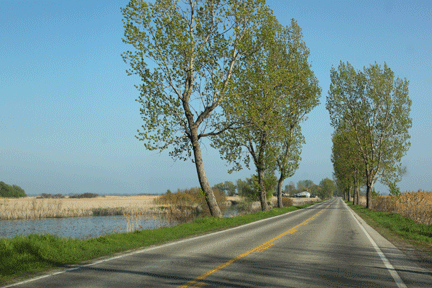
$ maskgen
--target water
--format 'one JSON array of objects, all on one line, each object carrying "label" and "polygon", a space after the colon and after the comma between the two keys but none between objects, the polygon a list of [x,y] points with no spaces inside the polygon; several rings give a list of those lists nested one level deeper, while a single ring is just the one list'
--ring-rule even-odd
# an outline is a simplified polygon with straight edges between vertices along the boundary
[{"label": "water", "polygon": [[[83,217],[61,218],[47,218],[32,220],[0,220],[0,238],[12,238],[17,235],[27,235],[32,233],[43,234],[47,233],[64,237],[82,239],[94,238],[118,232],[128,232],[127,222],[125,217],[121,215],[119,216],[99,216]],[[162,227],[176,226],[177,222],[170,221],[145,215],[140,217],[137,222],[134,220],[130,222],[134,224],[137,230],[152,229]],[[229,206],[223,213],[224,217],[236,216],[238,213],[236,206]]]},{"label": "water", "polygon": [[[33,233],[43,234],[46,233],[72,238],[83,239],[92,238],[118,232],[127,232],[127,222],[124,216],[93,216],[91,217],[54,218],[48,218],[32,220],[0,220],[0,238],[12,238],[17,235],[27,235]],[[154,218],[151,216],[140,216],[138,222],[131,221],[139,230],[173,226],[177,223],[172,222],[158,218]],[[140,224],[142,228],[138,226]]]}]

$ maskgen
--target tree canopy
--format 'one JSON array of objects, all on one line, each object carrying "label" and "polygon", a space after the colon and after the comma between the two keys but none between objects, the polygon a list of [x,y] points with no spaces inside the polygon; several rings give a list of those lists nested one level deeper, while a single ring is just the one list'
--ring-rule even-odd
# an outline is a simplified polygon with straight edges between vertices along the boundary
[{"label": "tree canopy", "polygon": [[122,41],[134,48],[121,54],[124,60],[131,68],[127,71],[129,75],[138,75],[143,83],[136,86],[141,93],[137,100],[141,105],[141,115],[143,120],[142,131],[138,131],[137,138],[142,141],[147,149],[161,151],[172,147],[169,153],[173,158],[185,160],[191,158],[195,164],[200,185],[205,195],[212,216],[222,216],[205,173],[200,144],[203,138],[220,134],[227,130],[240,128],[236,121],[227,121],[225,114],[215,108],[227,101],[231,101],[229,92],[234,68],[254,55],[258,45],[256,39],[272,32],[262,28],[268,23],[276,21],[263,0],[249,0],[241,1],[231,0],[209,1],[191,0],[184,3],[173,0],[158,0],[153,3],[137,0],[131,0],[126,7],[122,8],[125,33]]},{"label": "tree canopy", "polygon": [[281,174],[278,196],[282,194],[282,184],[284,179],[291,176],[298,167],[301,149],[304,139],[298,126],[305,116],[309,112],[319,103],[318,99],[321,90],[307,60],[309,51],[302,39],[302,32],[294,18],[289,26],[284,27],[275,22],[267,23],[269,31],[275,31],[274,35],[261,38],[260,48],[254,56],[250,58],[235,69],[233,75],[232,95],[236,96],[233,100],[220,105],[233,122],[242,123],[242,129],[228,131],[217,138],[214,146],[220,149],[223,158],[234,165],[230,171],[239,170],[244,166],[248,168],[251,160],[255,167],[260,185],[260,198],[262,209],[266,211],[267,205],[264,178],[266,171],[278,169]]},{"label": "tree canopy", "polygon": [[14,185],[9,185],[2,181],[0,181],[0,197],[16,198],[23,197],[27,197],[27,196],[24,190],[20,186],[13,184]]},{"label": "tree canopy", "polygon": [[379,179],[386,184],[390,185],[400,180],[403,170],[400,159],[406,154],[410,146],[408,129],[413,125],[410,117],[411,101],[408,95],[408,80],[394,77],[394,73],[385,62],[383,67],[376,63],[357,71],[348,63],[341,62],[337,69],[331,68],[331,83],[326,107],[330,114],[331,124],[334,128],[343,127],[356,143],[358,152],[364,164],[364,175],[366,179],[367,193],[367,207],[372,209],[372,191],[375,183]]}]

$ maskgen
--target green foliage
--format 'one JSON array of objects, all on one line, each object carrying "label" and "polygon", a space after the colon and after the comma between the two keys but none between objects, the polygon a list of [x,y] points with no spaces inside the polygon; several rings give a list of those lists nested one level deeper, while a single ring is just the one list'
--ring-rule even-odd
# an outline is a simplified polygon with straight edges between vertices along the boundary
[{"label": "green foliage", "polygon": [[[260,186],[257,175],[251,175],[251,178],[245,178],[247,179],[244,181],[240,179],[236,181],[238,186],[239,195],[248,199],[251,201],[259,201]],[[273,172],[266,172],[264,178],[264,184],[266,191],[266,197],[268,198],[272,197],[276,187],[277,183],[277,179]]]},{"label": "green foliage", "polygon": [[[192,208],[196,205],[202,209],[202,214],[208,216],[210,215],[209,207],[206,203],[205,194],[200,188],[196,187],[189,189],[178,189],[176,193],[167,193],[163,195],[156,199],[157,204],[171,205],[178,208]],[[217,189],[213,189],[214,194],[218,205],[222,206],[226,200],[226,196],[225,193]]]},{"label": "green foliage", "polygon": [[236,186],[233,182],[229,181],[225,181],[224,183],[219,183],[213,186],[213,189],[217,189],[224,192],[227,196],[234,196],[236,192]]},{"label": "green foliage", "polygon": [[11,186],[2,181],[0,181],[0,197],[17,198],[23,197],[27,197],[27,196],[24,190],[20,186],[16,185],[15,184]]},{"label": "green foliage", "polygon": [[314,184],[313,183],[310,189],[311,197],[312,197],[316,196],[321,197],[321,192],[322,188],[318,185]]},{"label": "green foliage", "polygon": [[144,123],[137,137],[144,142],[145,147],[150,150],[166,150],[170,145],[174,146],[170,153],[172,157],[186,160],[192,156],[192,145],[194,141],[231,128],[234,123],[225,121],[223,115],[214,110],[225,101],[229,101],[227,92],[231,82],[233,68],[252,55],[256,46],[254,39],[264,32],[261,28],[272,16],[264,1],[258,0],[234,1],[223,0],[219,1],[192,1],[188,3],[158,0],[153,3],[136,0],[131,0],[126,7],[122,8],[124,28],[125,29],[123,41],[134,49],[122,53],[123,60],[130,65],[131,69],[127,71],[129,75],[136,74],[141,78],[142,84],[137,87],[140,92],[141,115]]},{"label": "green foliage", "polygon": [[381,196],[380,192],[375,190],[375,188],[373,188],[372,191],[372,198],[377,198]]},{"label": "green foliage", "polygon": [[325,178],[321,180],[319,185],[320,187],[319,195],[321,199],[326,199],[331,197],[334,193],[336,189],[334,181],[328,178]]},{"label": "green foliage", "polygon": [[293,195],[296,193],[297,193],[296,186],[295,188],[295,183],[291,181],[288,185],[285,185],[285,190],[284,188],[285,193],[286,193],[292,196]]},{"label": "green foliage", "polygon": [[95,193],[85,192],[87,193],[78,194],[70,196],[69,198],[94,198],[99,197],[99,195]]},{"label": "green foliage", "polygon": [[207,203],[213,216],[218,217],[222,216],[206,176],[202,159],[200,142],[203,138],[218,135],[228,130],[241,128],[241,124],[228,118],[224,109],[215,109],[231,99],[230,89],[234,69],[254,55],[260,43],[257,39],[269,34],[266,24],[275,20],[264,0],[233,1],[229,0],[211,1],[190,1],[186,2],[157,0],[153,3],[136,0],[131,0],[122,11],[125,32],[123,42],[131,46],[133,50],[122,53],[122,58],[132,68],[127,71],[128,75],[138,75],[142,83],[138,88],[140,95],[137,100],[141,105],[141,116],[143,120],[142,131],[138,130],[138,139],[144,142],[144,146],[149,150],[164,150],[172,147],[169,155],[175,159],[190,160],[195,163],[201,188],[206,195]]},{"label": "green foliage", "polygon": [[374,183],[379,179],[385,184],[399,182],[404,170],[401,165],[401,159],[406,153],[410,146],[408,130],[412,127],[412,121],[410,117],[411,101],[408,95],[408,86],[409,82],[405,79],[395,78],[394,73],[384,62],[384,68],[376,63],[357,71],[348,63],[340,62],[338,69],[331,68],[331,83],[326,107],[330,114],[331,124],[335,129],[341,129],[352,138],[357,147],[357,151],[364,165],[365,176],[367,187],[367,207],[372,209],[371,192]]},{"label": "green foliage", "polygon": [[36,197],[39,199],[39,198],[48,199],[53,199],[51,198],[58,199],[64,198],[66,197],[61,194],[54,194],[54,195],[47,193],[41,193],[41,195]]}]

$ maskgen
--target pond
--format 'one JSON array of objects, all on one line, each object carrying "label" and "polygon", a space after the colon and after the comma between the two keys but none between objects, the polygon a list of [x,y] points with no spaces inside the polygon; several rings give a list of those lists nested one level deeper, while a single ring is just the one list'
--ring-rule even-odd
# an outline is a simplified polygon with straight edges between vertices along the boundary
[{"label": "pond", "polygon": [[[83,239],[94,238],[118,232],[122,233],[135,230],[152,229],[162,227],[168,227],[177,225],[177,222],[170,221],[148,215],[144,215],[133,219],[128,222],[124,216],[101,216],[83,217],[61,218],[47,218],[31,220],[0,220],[0,238],[12,238],[17,235],[27,235],[33,233],[43,234],[47,233],[64,237]],[[229,206],[224,212],[224,217],[228,217],[237,215],[237,210],[235,206]]]}]

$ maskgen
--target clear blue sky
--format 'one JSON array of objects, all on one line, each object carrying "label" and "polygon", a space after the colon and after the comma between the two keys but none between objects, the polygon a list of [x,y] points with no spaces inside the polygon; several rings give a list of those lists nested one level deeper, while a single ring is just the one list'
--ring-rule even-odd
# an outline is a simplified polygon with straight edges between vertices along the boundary
[{"label": "clear blue sky", "polygon": [[[126,76],[127,67],[119,55],[130,47],[120,41],[123,35],[120,7],[124,7],[129,1],[109,1],[71,0],[36,1],[0,0],[0,181],[21,186],[29,194],[52,193],[161,193],[167,190],[199,186],[193,162],[172,161],[166,153],[147,152],[142,143],[134,138],[141,125],[139,105],[135,100],[139,92],[132,86],[139,83],[139,78]],[[303,127],[306,143],[303,149],[301,165],[294,176],[285,182],[309,179],[317,183],[325,177],[332,178],[331,149],[331,129],[325,103],[330,82],[329,73],[332,66],[337,66],[340,60],[349,62],[358,69],[375,62],[383,64],[385,60],[395,74],[410,81],[410,97],[413,103],[412,108],[413,127],[410,131],[412,146],[402,161],[409,171],[400,184],[402,191],[424,189],[432,192],[432,1],[267,1],[282,24],[288,25],[291,18],[295,18],[303,30],[305,40],[311,52],[310,61],[323,90],[320,106],[311,112]],[[224,181],[248,177],[255,171],[245,170],[231,174],[226,173],[228,169],[215,150],[206,144],[203,157],[207,175],[211,185]],[[377,185],[378,191],[387,191],[383,185]]]}]

